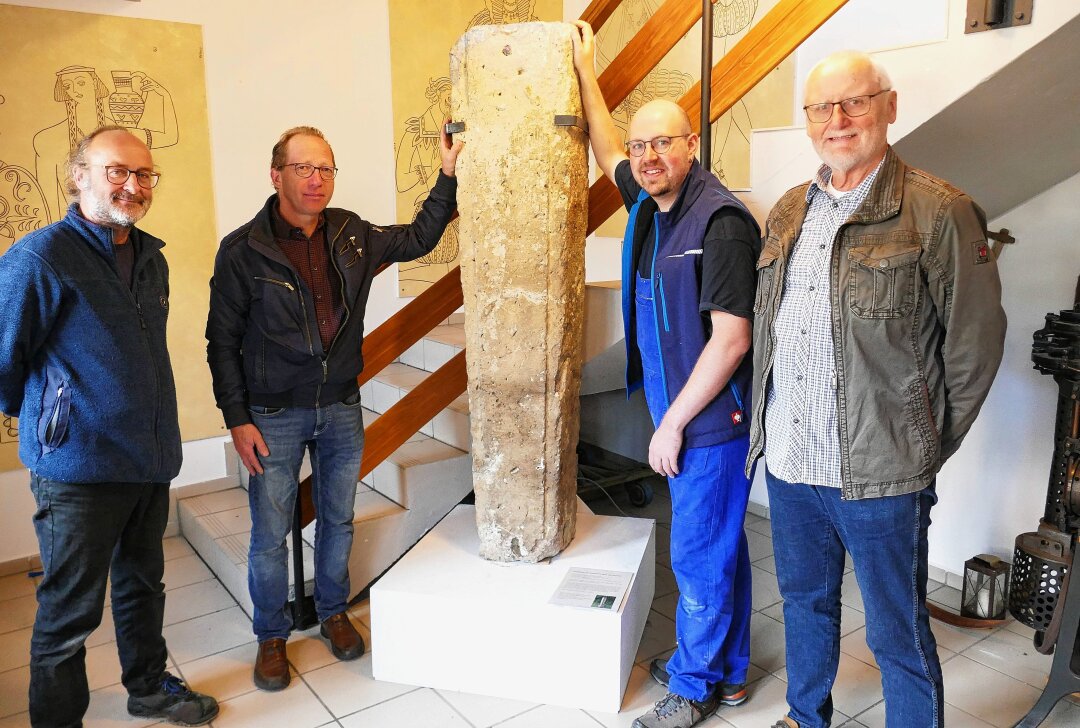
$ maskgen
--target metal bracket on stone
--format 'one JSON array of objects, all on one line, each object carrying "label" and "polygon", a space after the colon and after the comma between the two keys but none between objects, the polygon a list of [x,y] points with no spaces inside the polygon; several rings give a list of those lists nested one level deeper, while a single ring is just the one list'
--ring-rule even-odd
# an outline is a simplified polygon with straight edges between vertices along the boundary
[{"label": "metal bracket on stone", "polygon": [[572,115],[554,115],[554,123],[556,126],[569,127],[575,127],[581,130],[583,133],[588,134],[588,123],[580,117]]},{"label": "metal bracket on stone", "polygon": [[453,122],[445,124],[445,132],[449,135],[464,132],[466,128],[465,122],[462,121],[458,122]]}]

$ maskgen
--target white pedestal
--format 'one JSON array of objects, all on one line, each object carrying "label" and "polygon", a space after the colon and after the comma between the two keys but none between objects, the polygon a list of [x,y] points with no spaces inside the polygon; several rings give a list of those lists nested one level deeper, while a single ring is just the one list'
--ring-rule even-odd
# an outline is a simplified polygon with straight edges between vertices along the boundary
[{"label": "white pedestal", "polygon": [[[370,596],[373,671],[375,679],[607,712],[618,712],[653,598],[655,555],[654,522],[650,519],[597,516],[581,510],[578,514],[576,538],[565,551],[547,562],[538,564],[500,564],[480,559],[473,506],[458,506],[372,587]],[[548,604],[570,567],[630,572],[636,575],[618,612]]]}]

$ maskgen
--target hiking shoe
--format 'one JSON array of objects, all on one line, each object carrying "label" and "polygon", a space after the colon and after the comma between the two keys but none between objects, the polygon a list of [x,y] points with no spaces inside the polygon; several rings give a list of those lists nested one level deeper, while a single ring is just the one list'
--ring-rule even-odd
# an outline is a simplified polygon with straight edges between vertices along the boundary
[{"label": "hiking shoe", "polygon": [[219,706],[214,698],[190,690],[183,681],[167,672],[162,675],[157,692],[144,696],[129,695],[127,709],[130,716],[161,719],[172,724],[182,726],[198,726],[208,723],[219,714]]},{"label": "hiking shoe", "polygon": [[794,720],[787,716],[784,716],[781,720],[777,721],[771,728],[799,728],[798,724]]},{"label": "hiking shoe", "polygon": [[[721,704],[734,707],[745,703],[749,697],[744,683],[722,683],[719,688],[719,700]],[[651,662],[649,670],[651,677],[660,685],[668,687],[670,678],[666,668],[666,660],[658,658]]]},{"label": "hiking shoe", "polygon": [[253,672],[253,680],[257,688],[264,691],[278,691],[287,687],[290,682],[290,674],[286,650],[286,640],[282,638],[273,638],[259,642],[257,656]]},{"label": "hiking shoe", "polygon": [[720,705],[719,699],[714,696],[703,702],[694,701],[669,692],[665,697],[656,702],[652,710],[636,719],[631,728],[691,728],[709,717]]}]

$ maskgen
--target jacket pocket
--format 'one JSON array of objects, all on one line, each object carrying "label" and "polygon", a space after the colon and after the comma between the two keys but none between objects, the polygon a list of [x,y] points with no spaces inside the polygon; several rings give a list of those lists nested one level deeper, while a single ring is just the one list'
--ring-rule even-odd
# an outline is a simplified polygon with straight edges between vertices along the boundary
[{"label": "jacket pocket", "polygon": [[918,242],[903,242],[853,247],[848,250],[848,300],[850,309],[859,317],[870,319],[886,319],[906,317],[914,309],[917,269],[922,249]]},{"label": "jacket pocket", "polygon": [[775,282],[778,265],[777,263],[782,249],[778,240],[769,237],[760,255],[756,265],[757,275],[757,288],[755,294],[754,314],[760,314],[764,312],[771,297],[772,292]]},{"label": "jacket pocket", "polygon": [[49,366],[46,370],[46,385],[42,397],[42,407],[37,429],[38,439],[42,447],[42,455],[47,454],[57,449],[63,440],[68,427],[70,411],[70,390],[65,377],[59,369]]}]

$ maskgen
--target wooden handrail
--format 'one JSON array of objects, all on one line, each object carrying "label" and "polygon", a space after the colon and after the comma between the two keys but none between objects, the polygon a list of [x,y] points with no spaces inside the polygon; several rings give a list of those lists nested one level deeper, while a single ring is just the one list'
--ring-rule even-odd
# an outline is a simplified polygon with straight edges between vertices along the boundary
[{"label": "wooden handrail", "polygon": [[463,304],[463,295],[460,278],[460,267],[455,267],[364,338],[362,349],[364,366],[357,383],[363,385],[441,322],[446,319]]},{"label": "wooden handrail", "polygon": [[359,477],[363,478],[387,457],[423,427],[435,414],[444,409],[466,389],[467,382],[465,353],[463,349],[436,371],[431,374],[366,428],[364,449]]},{"label": "wooden handrail", "polygon": [[589,23],[594,31],[598,31],[622,2],[622,0],[593,0],[582,14],[580,19]]},{"label": "wooden handrail", "polygon": [[[842,7],[848,0],[780,0],[712,69],[712,100],[710,106],[710,119],[713,123],[758,83],[819,27]],[[605,177],[601,177],[590,188],[587,232],[591,233],[612,215],[622,203],[617,188]],[[696,130],[699,126],[700,112],[700,80],[677,102],[688,114]]]}]

